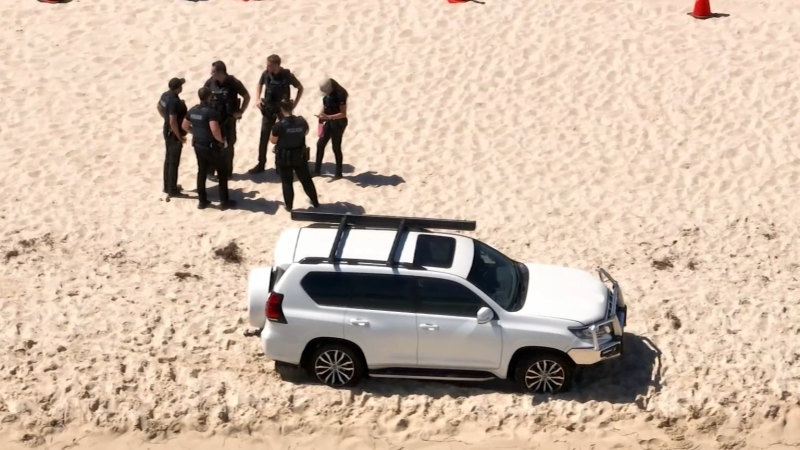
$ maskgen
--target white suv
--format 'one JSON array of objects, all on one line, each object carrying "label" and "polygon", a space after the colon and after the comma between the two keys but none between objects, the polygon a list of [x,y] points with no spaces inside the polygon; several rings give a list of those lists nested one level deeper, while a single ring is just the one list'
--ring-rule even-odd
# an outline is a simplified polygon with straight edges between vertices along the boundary
[{"label": "white suv", "polygon": [[275,267],[254,268],[249,276],[248,303],[249,319],[267,357],[279,363],[300,366],[321,382],[336,387],[355,385],[363,376],[401,378],[466,380],[514,379],[524,391],[554,393],[568,389],[576,365],[587,365],[621,355],[626,308],[618,285],[604,269],[598,269],[599,278],[585,271],[550,265],[518,263],[482,242],[461,235],[431,232],[427,229],[474,230],[476,222],[364,215],[360,216],[292,211],[292,220],[317,222],[311,226],[283,231],[275,250]]}]

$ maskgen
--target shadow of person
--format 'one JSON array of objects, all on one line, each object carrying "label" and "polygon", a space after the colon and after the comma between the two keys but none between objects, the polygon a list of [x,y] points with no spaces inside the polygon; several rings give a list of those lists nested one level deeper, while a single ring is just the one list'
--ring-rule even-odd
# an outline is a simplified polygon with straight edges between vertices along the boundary
[{"label": "shadow of person", "polygon": [[358,186],[363,188],[370,187],[393,186],[397,186],[406,181],[401,177],[397,175],[385,175],[379,174],[374,171],[368,171],[357,175],[349,176],[345,176],[344,179],[352,182]]},{"label": "shadow of person", "polygon": [[308,211],[329,213],[361,215],[365,214],[365,210],[362,206],[347,202],[337,202],[335,203],[320,204],[320,206],[316,208],[294,208],[294,211]]},{"label": "shadow of person", "polygon": [[250,180],[256,183],[262,183],[266,182],[271,183],[280,183],[280,178],[276,170],[273,166],[272,168],[267,169],[260,173],[254,174],[249,173],[245,173],[237,174],[239,173],[232,174],[230,180],[233,181]]},{"label": "shadow of person", "polygon": [[257,191],[243,192],[239,189],[233,189],[228,191],[231,199],[236,201],[237,203],[234,209],[274,215],[282,204],[281,202],[274,200],[269,200],[262,198],[255,198],[258,193]]},{"label": "shadow of person", "polygon": [[[331,162],[327,163],[323,162],[321,166],[320,176],[327,177],[332,177],[336,171],[336,164]],[[342,164],[342,173],[346,174],[354,172],[354,166],[347,164]],[[309,163],[309,170],[312,175],[314,174],[315,164],[312,160]]]}]

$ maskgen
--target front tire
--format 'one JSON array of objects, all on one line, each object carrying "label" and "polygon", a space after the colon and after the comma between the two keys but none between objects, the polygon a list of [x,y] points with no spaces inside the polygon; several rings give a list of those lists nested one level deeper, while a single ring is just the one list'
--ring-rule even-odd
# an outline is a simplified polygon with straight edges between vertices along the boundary
[{"label": "front tire", "polygon": [[554,394],[567,391],[571,385],[575,367],[574,363],[567,357],[555,354],[542,353],[522,358],[515,369],[515,380],[524,392]]},{"label": "front tire", "polygon": [[313,353],[308,369],[311,376],[320,382],[332,387],[346,387],[355,386],[363,376],[364,372],[364,366],[358,353],[348,346],[337,344],[323,345]]}]

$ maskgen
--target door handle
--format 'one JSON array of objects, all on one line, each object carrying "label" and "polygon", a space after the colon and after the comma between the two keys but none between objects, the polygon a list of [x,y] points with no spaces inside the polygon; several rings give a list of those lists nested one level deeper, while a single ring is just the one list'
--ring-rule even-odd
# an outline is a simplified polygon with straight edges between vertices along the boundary
[{"label": "door handle", "polygon": [[350,319],[350,322],[352,325],[364,327],[369,325],[369,321],[361,319]]},{"label": "door handle", "polygon": [[438,330],[439,326],[435,324],[431,324],[423,323],[424,324],[420,324],[419,327],[425,329],[429,331],[433,331]]}]

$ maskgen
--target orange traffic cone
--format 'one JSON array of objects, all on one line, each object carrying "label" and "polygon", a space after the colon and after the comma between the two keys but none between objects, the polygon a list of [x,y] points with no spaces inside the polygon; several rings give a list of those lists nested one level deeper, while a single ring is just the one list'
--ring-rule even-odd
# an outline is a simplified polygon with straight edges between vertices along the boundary
[{"label": "orange traffic cone", "polygon": [[709,0],[696,0],[693,12],[688,14],[697,19],[706,19],[712,17]]}]

